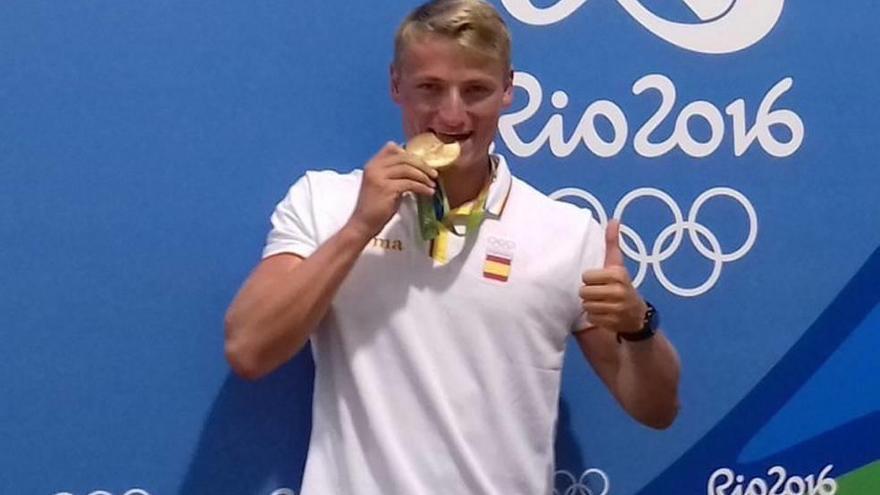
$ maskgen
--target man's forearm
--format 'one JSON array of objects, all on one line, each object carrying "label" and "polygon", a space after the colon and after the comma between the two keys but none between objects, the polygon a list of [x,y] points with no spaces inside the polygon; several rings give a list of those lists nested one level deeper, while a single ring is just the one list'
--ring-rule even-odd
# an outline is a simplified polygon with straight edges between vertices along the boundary
[{"label": "man's forearm", "polygon": [[631,415],[646,425],[660,429],[668,427],[676,417],[679,408],[678,395],[678,387],[680,372],[679,358],[674,348],[661,332],[647,341],[633,342],[624,341],[620,345],[619,350],[618,389],[621,394],[620,400]]},{"label": "man's forearm", "polygon": [[311,256],[296,263],[284,264],[268,259],[263,261],[249,278],[231,305],[226,317],[226,355],[237,374],[249,379],[256,379],[272,371],[291,358],[303,348],[312,333],[326,313],[339,287],[354,265],[370,238],[367,232],[352,225],[348,224],[317,249]]}]

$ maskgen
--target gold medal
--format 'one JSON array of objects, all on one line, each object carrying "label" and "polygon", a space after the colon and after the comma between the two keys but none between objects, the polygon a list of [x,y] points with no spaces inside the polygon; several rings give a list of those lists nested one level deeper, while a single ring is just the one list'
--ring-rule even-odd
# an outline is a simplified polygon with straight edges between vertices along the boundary
[{"label": "gold medal", "polygon": [[438,138],[432,133],[424,133],[413,137],[406,145],[406,150],[422,159],[429,166],[438,170],[452,165],[459,156],[461,150],[459,142],[445,143]]}]

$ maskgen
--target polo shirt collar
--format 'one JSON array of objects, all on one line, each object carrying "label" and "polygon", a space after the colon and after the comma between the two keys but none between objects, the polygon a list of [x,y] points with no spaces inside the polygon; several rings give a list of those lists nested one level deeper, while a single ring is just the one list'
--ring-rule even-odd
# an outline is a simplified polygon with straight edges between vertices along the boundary
[{"label": "polo shirt collar", "polygon": [[492,154],[490,157],[494,171],[492,175],[485,207],[486,214],[498,218],[502,215],[508,201],[512,185],[512,177],[505,159],[502,155],[496,154]]}]

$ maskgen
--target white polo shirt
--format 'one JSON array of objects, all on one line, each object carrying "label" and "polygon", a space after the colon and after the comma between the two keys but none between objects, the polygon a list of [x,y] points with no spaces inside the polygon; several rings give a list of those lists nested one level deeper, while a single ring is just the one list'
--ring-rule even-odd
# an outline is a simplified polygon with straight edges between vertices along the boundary
[{"label": "white polo shirt", "polygon": [[[429,255],[430,246],[420,238],[415,199],[406,197],[398,212],[363,252],[333,300],[332,307],[310,339],[316,368],[312,431],[302,491],[306,495],[381,495],[462,494],[536,495],[553,493],[554,443],[561,371],[567,334],[585,327],[578,291],[583,269],[601,267],[604,256],[604,232],[587,210],[553,200],[511,175],[502,158],[490,187],[485,218],[476,235],[448,239],[452,255],[440,263]],[[346,223],[355,208],[362,176],[360,170],[345,175],[326,171],[305,173],[276,208],[263,257],[289,252],[307,257]]]}]

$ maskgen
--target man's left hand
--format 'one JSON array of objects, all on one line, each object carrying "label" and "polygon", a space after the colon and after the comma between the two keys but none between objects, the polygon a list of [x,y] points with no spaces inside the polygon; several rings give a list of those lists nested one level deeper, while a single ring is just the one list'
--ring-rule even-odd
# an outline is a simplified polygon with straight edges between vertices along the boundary
[{"label": "man's left hand", "polygon": [[620,224],[618,220],[613,219],[608,222],[605,235],[606,250],[603,269],[585,271],[582,276],[584,284],[579,291],[583,307],[587,311],[590,321],[593,325],[615,333],[636,333],[643,327],[647,306],[632,284],[629,274],[624,264],[624,257],[619,245],[619,236]]}]

